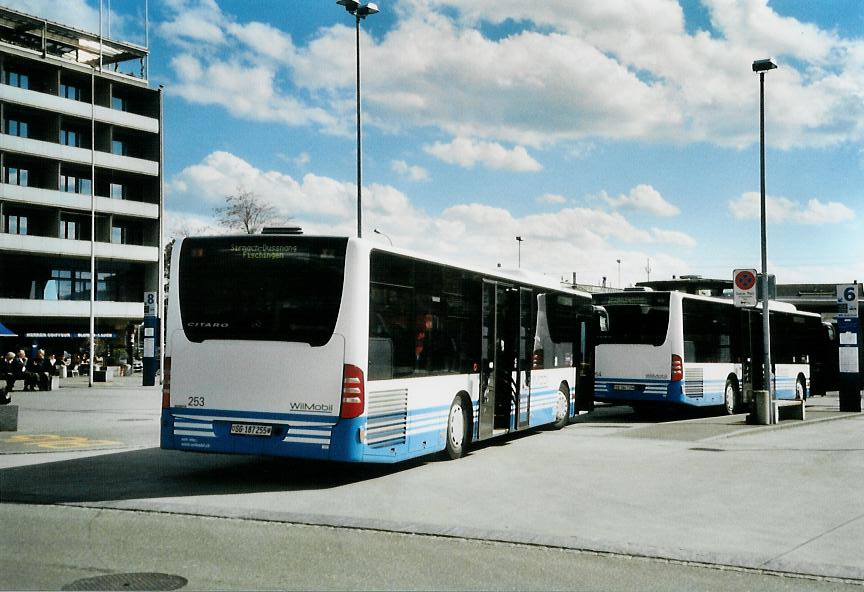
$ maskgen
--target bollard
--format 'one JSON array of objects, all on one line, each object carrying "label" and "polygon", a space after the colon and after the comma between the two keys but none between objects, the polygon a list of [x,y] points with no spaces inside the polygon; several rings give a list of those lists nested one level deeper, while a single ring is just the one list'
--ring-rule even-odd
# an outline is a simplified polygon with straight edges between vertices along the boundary
[{"label": "bollard", "polygon": [[769,425],[773,422],[771,420],[772,410],[772,403],[769,391],[761,390],[753,390],[754,398],[755,424],[760,425]]}]

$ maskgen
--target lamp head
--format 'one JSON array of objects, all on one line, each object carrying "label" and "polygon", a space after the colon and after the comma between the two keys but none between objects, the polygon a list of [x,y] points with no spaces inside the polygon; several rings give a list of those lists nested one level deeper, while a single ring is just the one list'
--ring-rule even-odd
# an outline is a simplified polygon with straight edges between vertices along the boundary
[{"label": "lamp head", "polygon": [[773,58],[764,59],[753,61],[752,68],[753,72],[763,72],[778,68],[776,63]]},{"label": "lamp head", "polygon": [[347,11],[353,14],[360,6],[360,2],[357,0],[337,0],[336,4],[344,6]]},{"label": "lamp head", "polygon": [[378,6],[374,3],[361,4],[361,2],[357,0],[337,0],[337,4],[344,6],[347,11],[358,18],[362,19],[369,15],[379,12]]},{"label": "lamp head", "polygon": [[376,4],[371,2],[361,6],[357,10],[357,15],[361,18],[366,18],[364,17],[380,12]]}]

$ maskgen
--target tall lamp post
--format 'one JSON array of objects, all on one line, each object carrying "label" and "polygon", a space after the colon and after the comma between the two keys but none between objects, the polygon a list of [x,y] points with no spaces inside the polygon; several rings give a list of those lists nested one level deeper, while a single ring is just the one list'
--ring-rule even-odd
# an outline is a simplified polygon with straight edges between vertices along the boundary
[{"label": "tall lamp post", "polygon": [[515,238],[517,242],[517,269],[521,269],[521,243],[524,239],[520,236],[516,236]]},{"label": "tall lamp post", "polygon": [[363,4],[357,0],[337,0],[337,4],[344,6],[347,11],[355,17],[356,43],[356,129],[357,151],[357,234],[358,238],[362,236],[362,212],[361,203],[362,199],[361,130],[361,87],[360,64],[360,21],[370,15],[379,12],[377,5],[371,2]]},{"label": "tall lamp post", "polygon": [[[777,65],[772,58],[753,61],[752,70],[759,73],[760,85],[760,213],[761,235],[762,299],[763,362],[763,389],[769,393],[769,398],[772,402],[771,409],[773,409],[774,394],[771,386],[772,382],[770,342],[770,324],[767,263],[766,199],[765,166],[765,138],[764,99],[764,82],[765,72],[776,69]],[[775,423],[773,411],[770,415],[770,423]]]}]

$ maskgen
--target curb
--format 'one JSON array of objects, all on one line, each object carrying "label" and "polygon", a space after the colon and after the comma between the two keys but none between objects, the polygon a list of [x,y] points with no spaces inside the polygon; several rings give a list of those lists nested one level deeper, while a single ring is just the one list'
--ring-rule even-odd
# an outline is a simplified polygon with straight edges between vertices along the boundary
[{"label": "curb", "polygon": [[861,413],[853,412],[841,412],[846,414],[803,420],[789,420],[774,425],[754,426],[734,431],[727,434],[723,434],[706,438],[700,441],[711,441],[731,438],[777,430],[801,427],[830,421],[850,419],[858,417],[864,417]]},{"label": "curb", "polygon": [[229,519],[288,524],[300,526],[338,528],[383,533],[459,539],[483,543],[512,544],[556,549],[607,556],[642,559],[713,569],[743,571],[756,574],[843,583],[864,584],[864,568],[783,561],[775,557],[741,554],[726,554],[707,551],[694,551],[678,548],[664,548],[641,545],[585,539],[577,536],[561,536],[465,527],[450,527],[424,523],[401,523],[387,520],[259,510],[245,513],[236,510],[226,512],[218,516],[192,510],[185,506],[168,502],[155,503],[152,508],[131,505],[127,502],[99,503],[58,504],[89,509],[169,514],[217,519]]}]

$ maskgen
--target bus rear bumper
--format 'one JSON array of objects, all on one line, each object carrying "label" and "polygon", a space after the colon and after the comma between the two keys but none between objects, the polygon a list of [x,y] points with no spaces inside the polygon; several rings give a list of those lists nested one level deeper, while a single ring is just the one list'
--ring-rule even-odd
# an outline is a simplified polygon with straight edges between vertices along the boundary
[{"label": "bus rear bumper", "polygon": [[[195,417],[186,410],[164,409],[161,417],[160,445],[161,449],[230,454],[265,455],[298,458],[355,462],[363,460],[362,449],[356,436],[361,420],[340,420],[335,423],[321,423],[317,425],[292,426],[284,423],[268,423],[267,418],[252,418],[243,421],[271,427],[270,435],[239,435],[231,433],[231,425],[237,421],[214,419],[208,416]],[[346,434],[354,434],[353,441]]]},{"label": "bus rear bumper", "polygon": [[602,379],[596,378],[595,383],[595,390],[594,397],[596,401],[608,403],[631,404],[651,403],[696,406],[708,406],[708,402],[701,398],[688,397],[685,393],[684,381],[618,379],[614,378]]}]

